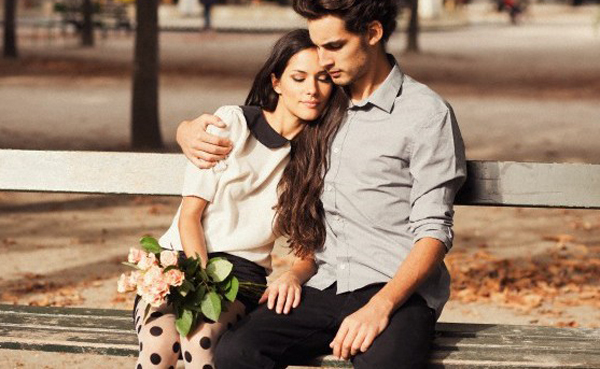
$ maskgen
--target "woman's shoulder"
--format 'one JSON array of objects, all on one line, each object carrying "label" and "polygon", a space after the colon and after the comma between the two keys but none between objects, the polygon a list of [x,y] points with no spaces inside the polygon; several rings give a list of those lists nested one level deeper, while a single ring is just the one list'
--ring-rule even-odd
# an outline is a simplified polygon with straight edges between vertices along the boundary
[{"label": "woman's shoulder", "polygon": [[241,135],[245,130],[246,122],[242,108],[236,105],[226,105],[220,107],[215,111],[214,115],[220,118],[221,120],[226,126],[225,128],[221,128],[211,125],[206,128],[208,133],[222,137],[227,137],[231,140],[233,140]]}]

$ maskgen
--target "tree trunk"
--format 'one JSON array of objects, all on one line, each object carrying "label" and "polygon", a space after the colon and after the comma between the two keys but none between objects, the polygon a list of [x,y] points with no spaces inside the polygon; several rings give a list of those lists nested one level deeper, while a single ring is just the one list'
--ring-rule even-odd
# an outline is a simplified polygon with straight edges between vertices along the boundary
[{"label": "tree trunk", "polygon": [[94,33],[93,14],[94,6],[91,0],[84,0],[82,6],[83,23],[82,30],[82,46],[89,47],[94,47]]},{"label": "tree trunk", "polygon": [[408,30],[407,35],[407,45],[406,52],[418,53],[420,50],[418,41],[419,31],[419,27],[418,6],[419,0],[411,0],[411,12]]},{"label": "tree trunk", "polygon": [[158,0],[137,0],[135,48],[133,75],[131,132],[132,145],[133,149],[156,149],[162,147],[162,142],[159,123],[158,108],[158,94],[159,56],[158,33]]},{"label": "tree trunk", "polygon": [[7,58],[17,58],[18,54],[17,52],[16,37],[16,0],[4,0],[4,50],[3,55]]}]

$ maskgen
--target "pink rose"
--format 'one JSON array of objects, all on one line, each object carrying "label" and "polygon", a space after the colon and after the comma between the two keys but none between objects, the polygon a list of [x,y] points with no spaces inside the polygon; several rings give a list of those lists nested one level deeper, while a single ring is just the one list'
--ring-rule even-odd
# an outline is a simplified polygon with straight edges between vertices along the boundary
[{"label": "pink rose", "polygon": [[150,294],[159,295],[157,294],[164,295],[168,294],[169,290],[169,285],[166,281],[165,277],[162,272],[161,268],[155,265],[148,270],[144,276],[144,285],[147,287]]},{"label": "pink rose", "polygon": [[162,270],[159,266],[155,265],[151,265],[146,271],[143,276],[143,281],[144,285],[149,287],[156,284],[158,282],[163,280],[163,277]]},{"label": "pink rose", "polygon": [[159,295],[148,294],[143,296],[142,295],[142,299],[152,306],[156,308],[161,306],[161,305],[165,303],[165,298]]},{"label": "pink rose", "polygon": [[160,253],[160,262],[163,267],[165,267],[177,265],[178,261],[178,253],[174,251],[165,250]]},{"label": "pink rose", "polygon": [[171,286],[181,286],[185,278],[185,274],[184,273],[177,269],[172,269],[164,273],[165,277],[165,281]]},{"label": "pink rose", "polygon": [[119,293],[123,293],[136,290],[136,284],[137,286],[136,280],[131,278],[131,277],[132,272],[130,275],[122,274],[119,279],[117,285],[117,290]]},{"label": "pink rose", "polygon": [[151,267],[158,264],[158,263],[154,254],[152,253],[143,253],[140,260],[137,265],[141,270],[147,270]]},{"label": "pink rose", "polygon": [[135,272],[131,272],[128,278],[128,282],[131,287],[132,285],[132,290],[136,290],[135,289],[140,282],[141,284],[141,279],[142,277],[140,271],[133,271]]},{"label": "pink rose", "polygon": [[131,263],[135,264],[139,262],[144,254],[144,252],[136,248],[130,248],[128,258],[128,262]]},{"label": "pink rose", "polygon": [[117,283],[117,290],[119,293],[123,293],[127,292],[127,282],[126,282],[128,278],[127,278],[126,274],[122,273]]}]

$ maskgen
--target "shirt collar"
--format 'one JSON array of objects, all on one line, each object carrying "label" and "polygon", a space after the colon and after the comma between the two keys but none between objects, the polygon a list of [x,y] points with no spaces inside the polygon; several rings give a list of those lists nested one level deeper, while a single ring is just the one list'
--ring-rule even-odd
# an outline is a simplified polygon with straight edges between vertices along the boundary
[{"label": "shirt collar", "polygon": [[363,108],[369,103],[383,110],[389,114],[391,112],[395,102],[396,97],[400,94],[404,78],[404,76],[395,58],[391,54],[387,54],[388,61],[393,65],[392,69],[382,84],[368,97],[355,104],[351,104],[350,107]]},{"label": "shirt collar", "polygon": [[261,108],[257,106],[241,106],[245,118],[249,129],[257,140],[267,147],[272,149],[284,146],[289,140],[282,136],[269,125],[265,118]]}]

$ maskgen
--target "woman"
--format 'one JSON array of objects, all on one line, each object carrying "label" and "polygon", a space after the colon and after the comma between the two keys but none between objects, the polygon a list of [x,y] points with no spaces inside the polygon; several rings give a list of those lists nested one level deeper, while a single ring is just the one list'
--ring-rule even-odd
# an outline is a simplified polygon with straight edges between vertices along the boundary
[{"label": "woman", "polygon": [[[181,251],[187,256],[199,255],[204,267],[209,257],[222,256],[234,264],[234,273],[239,280],[265,284],[267,272],[271,270],[270,255],[276,235],[281,234],[291,237],[292,248],[301,259],[294,267],[265,292],[261,301],[268,300],[271,307],[277,304],[279,312],[298,305],[301,282],[314,271],[311,252],[323,244],[325,231],[319,195],[322,189],[327,144],[337,128],[345,109],[345,96],[331,82],[327,73],[319,64],[316,49],[305,30],[296,30],[285,35],[275,45],[269,58],[256,76],[245,106],[223,106],[215,113],[227,126],[223,129],[214,128],[214,134],[228,137],[235,145],[227,159],[212,169],[199,169],[189,163],[186,169],[182,203],[170,228],[159,241],[163,248]],[[140,346],[137,368],[174,368],[181,354],[187,367],[208,369],[213,367],[212,353],[219,338],[226,329],[258,305],[251,297],[241,294],[217,322],[204,321],[186,337],[180,337],[175,328],[175,316],[168,305],[151,308],[149,318],[144,320],[145,303],[141,301],[135,309],[135,318]]]}]

